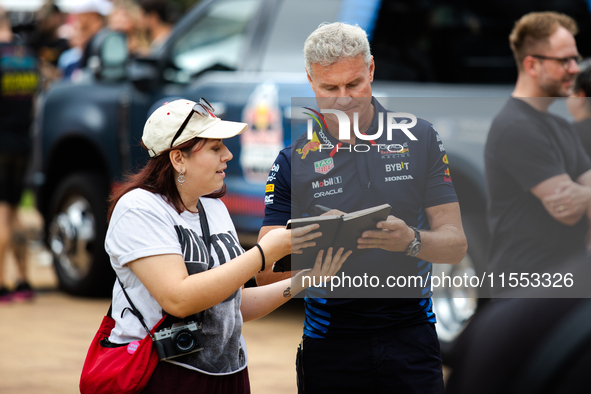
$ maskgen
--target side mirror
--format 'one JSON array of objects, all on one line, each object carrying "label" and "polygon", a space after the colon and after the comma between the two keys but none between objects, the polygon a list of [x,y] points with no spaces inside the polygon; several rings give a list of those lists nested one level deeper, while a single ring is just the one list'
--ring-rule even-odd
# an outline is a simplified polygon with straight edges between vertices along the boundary
[{"label": "side mirror", "polygon": [[92,73],[97,79],[102,80],[116,81],[124,79],[127,75],[126,68],[129,55],[126,38],[124,34],[103,29],[94,36],[89,44],[87,66]]},{"label": "side mirror", "polygon": [[146,92],[151,90],[157,86],[162,77],[159,67],[159,60],[151,57],[139,57],[130,62],[130,65],[128,69],[129,74],[128,77],[137,89],[142,92]]}]

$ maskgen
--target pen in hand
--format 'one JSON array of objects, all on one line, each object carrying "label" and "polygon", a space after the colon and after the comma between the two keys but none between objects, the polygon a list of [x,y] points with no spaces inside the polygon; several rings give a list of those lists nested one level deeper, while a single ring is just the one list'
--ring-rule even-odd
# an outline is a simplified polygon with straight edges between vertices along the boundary
[{"label": "pen in hand", "polygon": [[314,210],[318,213],[322,214],[330,211],[332,209],[325,206],[317,204],[317,205],[314,206]]}]

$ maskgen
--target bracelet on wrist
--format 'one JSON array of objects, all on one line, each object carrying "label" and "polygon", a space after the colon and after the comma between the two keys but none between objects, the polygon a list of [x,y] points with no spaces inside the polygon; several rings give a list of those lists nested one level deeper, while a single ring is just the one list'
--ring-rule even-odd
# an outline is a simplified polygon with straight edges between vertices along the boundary
[{"label": "bracelet on wrist", "polygon": [[265,270],[265,256],[262,247],[257,243],[254,245],[258,248],[262,258],[262,266],[260,272]]}]

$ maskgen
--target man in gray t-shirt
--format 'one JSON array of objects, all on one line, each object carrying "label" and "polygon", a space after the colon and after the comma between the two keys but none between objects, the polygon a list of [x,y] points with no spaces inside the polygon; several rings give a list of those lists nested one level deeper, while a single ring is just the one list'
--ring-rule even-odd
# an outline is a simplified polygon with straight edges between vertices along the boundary
[{"label": "man in gray t-shirt", "polygon": [[[584,253],[587,228],[587,213],[591,204],[591,162],[581,147],[580,140],[568,122],[548,113],[548,108],[556,97],[567,97],[572,89],[573,80],[578,71],[579,56],[574,36],[577,32],[576,23],[568,16],[552,12],[528,13],[517,22],[510,36],[510,42],[518,67],[518,78],[512,97],[493,121],[485,150],[486,177],[489,202],[488,218],[491,231],[491,241],[489,265],[494,271],[541,273],[551,264],[563,262],[570,256]],[[494,291],[503,290],[495,285]]]},{"label": "man in gray t-shirt", "polygon": [[539,272],[546,269],[554,263],[560,262],[574,254],[583,254],[585,250],[585,237],[588,222],[582,218],[573,224],[561,222],[548,213],[542,202],[531,190],[553,178],[567,176],[571,179],[577,179],[591,168],[591,161],[585,153],[575,132],[567,121],[555,115],[539,111],[520,99],[511,97],[493,122],[487,143],[485,156],[487,184],[490,202],[488,216],[492,236],[491,241],[489,267],[497,272]]}]

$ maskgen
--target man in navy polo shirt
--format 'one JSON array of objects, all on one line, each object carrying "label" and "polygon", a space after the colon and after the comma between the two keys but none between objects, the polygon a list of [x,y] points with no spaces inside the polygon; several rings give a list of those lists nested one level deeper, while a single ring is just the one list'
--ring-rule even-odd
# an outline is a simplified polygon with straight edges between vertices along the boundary
[{"label": "man in navy polo shirt", "polygon": [[[377,224],[376,230],[366,231],[352,248],[371,249],[366,253],[350,258],[341,271],[351,277],[379,273],[382,280],[389,276],[419,276],[427,280],[425,286],[411,288],[379,286],[373,289],[340,289],[335,293],[328,288],[310,288],[305,297],[306,317],[303,342],[298,355],[298,388],[305,393],[357,393],[362,391],[392,393],[439,393],[443,391],[442,366],[428,282],[432,263],[456,264],[465,256],[466,246],[457,199],[449,173],[447,158],[442,142],[430,123],[419,119],[404,132],[400,129],[386,133],[387,112],[372,95],[371,85],[375,68],[366,34],[361,28],[339,23],[322,25],[307,38],[304,49],[307,73],[319,108],[343,111],[347,115],[352,131],[349,139],[339,139],[339,123],[336,115],[328,114],[315,130],[311,139],[305,134],[279,154],[269,174],[265,199],[266,208],[261,236],[272,229],[283,226],[292,217],[316,216],[314,205],[320,204],[346,213],[386,203],[392,206],[391,217]],[[268,268],[256,277],[259,284],[273,282],[289,275],[274,273]],[[368,136],[368,140],[354,137],[353,127]],[[380,117],[383,117],[383,132],[379,137]]]}]

